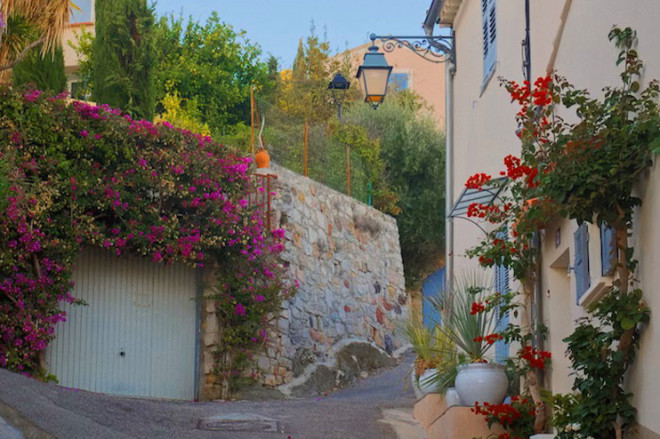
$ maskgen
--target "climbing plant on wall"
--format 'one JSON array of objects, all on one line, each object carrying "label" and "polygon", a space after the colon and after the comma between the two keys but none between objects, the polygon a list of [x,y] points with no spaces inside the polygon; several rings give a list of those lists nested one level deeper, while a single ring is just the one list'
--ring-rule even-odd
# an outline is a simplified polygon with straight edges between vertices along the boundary
[{"label": "climbing plant on wall", "polygon": [[247,202],[250,158],[239,157],[233,149],[213,142],[209,137],[174,128],[166,122],[156,125],[144,120],[136,120],[106,105],[97,106],[46,95],[34,89],[19,93],[5,88],[0,91],[0,231],[0,367],[37,376],[44,374],[40,357],[53,335],[55,324],[65,319],[59,303],[72,302],[70,278],[75,257],[83,245],[99,246],[118,256],[130,252],[150,258],[155,263],[181,262],[208,269],[232,264],[231,276],[216,272],[218,296],[214,299],[219,314],[230,305],[238,319],[229,320],[228,326],[241,326],[247,316],[256,323],[240,333],[242,339],[231,347],[248,350],[256,346],[249,337],[256,337],[266,322],[265,315],[278,307],[282,296],[289,293],[283,267],[277,255],[282,248],[280,231],[270,232],[261,222],[261,213]]}]

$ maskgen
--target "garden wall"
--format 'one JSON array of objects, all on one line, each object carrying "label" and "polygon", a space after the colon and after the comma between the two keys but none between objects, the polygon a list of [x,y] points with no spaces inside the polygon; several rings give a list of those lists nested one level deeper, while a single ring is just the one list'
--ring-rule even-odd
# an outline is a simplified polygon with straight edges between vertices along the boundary
[{"label": "garden wall", "polygon": [[408,300],[404,287],[404,278],[397,224],[393,218],[314,181],[273,164],[269,172],[277,175],[273,188],[273,227],[285,229],[286,247],[282,257],[289,263],[289,272],[299,283],[298,294],[285,302],[276,330],[270,336],[267,352],[259,361],[263,384],[279,385],[301,375],[306,367],[312,364],[337,360],[330,357],[339,351],[341,346],[352,340],[365,342],[363,350],[352,351],[357,363],[373,361],[368,359],[373,345],[390,354],[404,343],[398,334],[397,323],[406,321]]}]

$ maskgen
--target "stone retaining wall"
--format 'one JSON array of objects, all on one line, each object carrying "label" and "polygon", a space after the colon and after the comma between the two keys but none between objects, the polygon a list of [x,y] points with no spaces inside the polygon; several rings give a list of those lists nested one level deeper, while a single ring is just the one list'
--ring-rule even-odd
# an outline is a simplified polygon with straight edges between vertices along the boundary
[{"label": "stone retaining wall", "polygon": [[279,177],[274,181],[273,226],[285,229],[286,247],[282,257],[289,263],[289,272],[300,284],[297,295],[285,303],[276,330],[271,333],[267,353],[259,359],[263,383],[272,386],[282,384],[301,374],[307,365],[326,361],[331,347],[343,339],[360,339],[372,343],[390,353],[402,345],[396,326],[396,322],[406,322],[408,299],[404,289],[404,278],[397,225],[394,219],[347,196],[274,164],[270,171]]}]

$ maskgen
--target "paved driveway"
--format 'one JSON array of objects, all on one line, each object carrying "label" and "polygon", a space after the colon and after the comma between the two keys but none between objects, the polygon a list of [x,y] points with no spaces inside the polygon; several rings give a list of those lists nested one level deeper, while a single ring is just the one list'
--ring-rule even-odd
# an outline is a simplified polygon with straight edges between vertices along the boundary
[{"label": "paved driveway", "polygon": [[[339,391],[322,398],[313,398],[271,401],[206,402],[170,401],[112,396],[70,389],[42,383],[0,369],[0,416],[21,429],[26,437],[53,437],[65,439],[112,438],[146,438],[289,439],[419,439],[404,414],[409,413],[414,403],[414,397],[408,378],[412,356],[406,355],[397,367],[369,377],[350,388]],[[217,417],[231,418],[244,421],[243,426],[266,429],[277,425],[279,431],[209,431],[199,429],[200,420]]]}]

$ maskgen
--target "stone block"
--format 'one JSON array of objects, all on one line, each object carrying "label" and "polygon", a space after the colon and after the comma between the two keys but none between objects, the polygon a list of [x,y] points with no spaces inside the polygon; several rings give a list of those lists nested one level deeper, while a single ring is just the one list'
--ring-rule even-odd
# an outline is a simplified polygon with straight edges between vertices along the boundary
[{"label": "stone block", "polygon": [[471,439],[478,437],[488,437],[493,434],[496,438],[499,434],[505,433],[503,429],[496,424],[489,428],[483,416],[474,414],[469,407],[462,407],[454,406],[449,409],[426,429],[428,438],[434,438]]},{"label": "stone block", "polygon": [[413,416],[420,424],[425,430],[438,419],[446,409],[444,394],[432,393],[423,396],[415,405],[413,411]]}]

